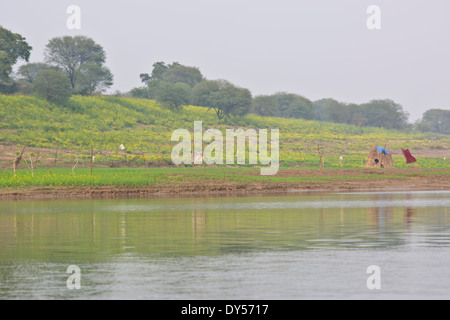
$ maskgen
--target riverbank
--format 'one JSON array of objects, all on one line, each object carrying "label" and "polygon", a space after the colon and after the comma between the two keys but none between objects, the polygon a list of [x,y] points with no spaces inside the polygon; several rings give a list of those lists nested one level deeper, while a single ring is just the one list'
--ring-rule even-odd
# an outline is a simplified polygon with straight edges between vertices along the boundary
[{"label": "riverbank", "polygon": [[[318,192],[323,191],[332,192],[407,190],[450,190],[450,169],[423,169],[415,167],[403,169],[394,168],[390,169],[323,169],[287,168],[281,169],[276,176],[260,176],[259,169],[251,168],[194,168],[176,168],[138,169],[120,168],[110,169],[110,174],[120,178],[120,174],[128,174],[130,183],[120,179],[120,184],[109,184],[105,181],[106,185],[95,185],[94,177],[89,182],[88,167],[80,170],[86,170],[74,178],[73,183],[77,182],[82,185],[71,185],[70,180],[63,186],[53,185],[34,185],[11,187],[4,187],[0,189],[0,200],[25,200],[64,199],[88,199],[154,197],[197,196],[251,194],[264,194],[286,192]],[[134,178],[137,183],[131,183]],[[85,181],[79,177],[84,177]],[[148,184],[144,179],[148,179]]]}]

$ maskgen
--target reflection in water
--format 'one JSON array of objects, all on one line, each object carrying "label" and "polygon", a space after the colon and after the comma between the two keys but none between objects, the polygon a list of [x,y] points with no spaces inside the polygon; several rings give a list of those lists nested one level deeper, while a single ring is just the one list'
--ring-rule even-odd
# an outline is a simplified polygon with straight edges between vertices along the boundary
[{"label": "reflection in water", "polygon": [[[133,250],[145,254],[177,254],[181,255],[216,254],[233,250],[295,250],[319,247],[371,247],[387,247],[405,244],[404,232],[411,233],[413,221],[419,229],[435,222],[435,212],[446,212],[446,207],[421,207],[421,199],[411,194],[379,193],[358,195],[324,194],[303,196],[255,198],[218,198],[166,200],[162,199],[132,200],[98,200],[75,202],[68,201],[40,202],[5,202],[0,217],[0,256],[4,259],[13,258],[19,249],[30,254],[30,258],[38,257],[43,250],[66,250],[76,252],[74,244],[95,258],[96,248],[113,253]],[[385,205],[405,200],[408,206],[403,207]],[[433,195],[426,194],[421,196],[426,204]],[[366,209],[360,207],[361,200],[368,204]],[[187,209],[182,210],[182,201]],[[446,216],[442,225],[446,225]],[[432,208],[433,215],[428,214]]]},{"label": "reflection in water", "polygon": [[[22,273],[28,275],[30,281],[39,275],[39,283],[51,287],[53,283],[59,284],[60,279],[52,279],[48,269],[60,268],[64,279],[66,265],[77,264],[93,271],[110,265],[117,269],[148,273],[150,277],[170,269],[180,265],[194,263],[198,269],[198,259],[218,259],[217,271],[225,265],[230,258],[237,266],[250,254],[256,254],[263,264],[271,265],[273,270],[260,271],[270,278],[273,271],[285,267],[284,261],[272,260],[278,254],[286,254],[283,259],[307,252],[333,252],[338,256],[348,249],[356,250],[353,258],[356,262],[363,253],[368,252],[368,258],[377,253],[397,257],[397,251],[421,248],[448,248],[450,244],[448,210],[450,206],[448,192],[422,193],[380,193],[331,194],[310,194],[262,197],[162,199],[95,200],[75,201],[2,202],[0,214],[0,297],[12,297],[14,292],[25,291],[25,284],[16,282]],[[328,265],[331,257],[327,255],[322,262],[318,257],[315,264]],[[301,259],[301,266],[308,266],[309,260]],[[167,259],[173,259],[174,266],[166,263]],[[151,281],[161,282],[161,277]],[[213,272],[202,268],[202,272]],[[98,286],[93,279],[91,285]],[[110,275],[109,268],[105,274]]]},{"label": "reflection in water", "polygon": [[[391,225],[393,217],[393,208],[385,206],[376,206],[368,209],[368,213],[373,226],[380,241],[388,236],[388,239],[392,240],[395,238],[395,234],[391,233],[389,229]],[[393,200],[393,195],[391,194],[381,193],[383,194],[375,194],[371,197],[375,203],[389,202]],[[396,242],[398,244],[398,238]]]},{"label": "reflection in water", "polygon": [[[406,223],[408,226],[410,228],[413,221],[413,217],[415,214],[415,209],[411,207],[407,206],[405,209],[405,219]],[[412,201],[413,197],[413,195],[411,194],[407,194],[406,197],[409,201]]]},{"label": "reflection in water", "polygon": [[195,244],[204,239],[204,235],[206,234],[206,221],[207,223],[206,215],[205,211],[199,210],[196,210],[192,211],[192,230],[194,237]]}]

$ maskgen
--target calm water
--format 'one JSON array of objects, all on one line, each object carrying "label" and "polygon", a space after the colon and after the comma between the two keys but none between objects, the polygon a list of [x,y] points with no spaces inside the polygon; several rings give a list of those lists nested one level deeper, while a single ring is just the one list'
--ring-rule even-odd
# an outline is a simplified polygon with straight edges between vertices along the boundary
[{"label": "calm water", "polygon": [[[450,191],[438,192],[334,193],[296,194],[268,196],[200,198],[55,201],[0,201],[0,299],[290,299],[450,299]],[[78,265],[81,271],[81,289],[68,290],[66,281],[70,275],[66,272],[69,265]],[[379,265],[381,289],[369,290],[367,286],[367,268],[372,265]]]}]

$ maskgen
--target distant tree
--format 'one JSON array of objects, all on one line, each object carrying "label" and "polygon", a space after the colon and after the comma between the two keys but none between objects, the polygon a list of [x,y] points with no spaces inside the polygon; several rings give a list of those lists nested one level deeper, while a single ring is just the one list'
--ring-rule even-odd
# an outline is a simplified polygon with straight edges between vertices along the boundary
[{"label": "distant tree", "polygon": [[44,63],[29,63],[19,67],[17,74],[21,77],[21,79],[30,82],[28,83],[32,83],[36,77],[39,72],[46,70],[56,70],[57,68],[48,64]]},{"label": "distant tree", "polygon": [[310,120],[314,119],[315,116],[313,104],[310,100],[299,95],[283,92],[279,92],[274,95],[279,108],[278,115],[285,118],[301,118]]},{"label": "distant tree", "polygon": [[91,95],[97,92],[103,92],[113,85],[113,81],[114,77],[110,70],[106,67],[95,63],[85,63],[78,71],[77,79],[79,79],[78,83],[76,87],[77,91],[83,94]]},{"label": "distant tree", "polygon": [[162,76],[169,68],[170,67],[166,65],[165,62],[157,62],[153,64],[153,69],[150,78],[150,80],[163,80]]},{"label": "distant tree", "polygon": [[198,68],[194,67],[185,66],[177,63],[173,63],[173,64],[169,66],[167,70],[161,75],[162,80],[173,83],[185,83],[192,88],[198,83],[203,80],[203,76]]},{"label": "distant tree", "polygon": [[93,63],[101,65],[105,62],[106,56],[105,52],[101,46],[97,44],[91,39],[85,36],[76,36],[72,37],[68,36],[58,37],[51,39],[47,45],[44,53],[46,62],[59,67],[66,72],[73,90],[76,84],[76,79],[80,69],[87,63]]},{"label": "distant tree", "polygon": [[163,62],[157,62],[153,64],[153,69],[151,75],[147,73],[141,73],[140,76],[141,81],[148,86],[148,95],[150,99],[156,99],[156,92],[158,87],[161,82],[167,82],[175,84],[178,83],[184,83],[188,85],[192,88],[198,83],[203,80],[203,76],[198,68],[186,66],[182,65],[177,62],[167,65]]},{"label": "distant tree", "polygon": [[134,88],[127,94],[130,96],[134,98],[142,98],[149,99],[149,95],[148,88],[146,87],[136,87],[138,88]]},{"label": "distant tree", "polygon": [[0,81],[0,93],[7,94],[14,94],[18,92],[21,88],[20,84],[16,81],[12,79],[1,82],[3,81]]},{"label": "distant tree", "polygon": [[158,80],[152,80],[147,83],[148,98],[151,99],[156,100],[157,98],[157,94],[159,86],[164,81]]},{"label": "distant tree", "polygon": [[347,123],[349,118],[347,110],[346,105],[334,99],[327,98],[325,99],[321,99],[317,101],[313,102],[313,104],[315,111],[315,119],[321,121],[333,122],[340,123]]},{"label": "distant tree", "polygon": [[360,111],[363,117],[367,119],[366,126],[379,127],[390,129],[397,129],[402,130],[408,128],[408,113],[404,111],[402,106],[389,99],[383,100],[373,100],[367,103],[360,105]]},{"label": "distant tree", "polygon": [[232,84],[228,84],[219,91],[216,97],[216,107],[213,107],[219,119],[222,119],[223,117],[232,115],[235,116],[243,116],[249,112],[252,101],[252,95],[249,89],[243,88],[238,87]]},{"label": "distant tree", "polygon": [[279,107],[276,100],[275,96],[271,95],[259,95],[261,96],[256,96],[253,100],[252,105],[250,111],[250,113],[255,114],[262,116],[276,116],[278,113]]},{"label": "distant tree", "polygon": [[361,110],[360,106],[356,104],[350,104],[345,106],[348,108],[344,109],[348,112],[345,112],[347,120],[346,123],[352,125],[354,125],[360,127],[367,125],[368,120],[369,119],[365,118],[363,110]]},{"label": "distant tree", "polygon": [[431,109],[426,111],[423,115],[421,120],[416,124],[417,129],[421,131],[425,131],[438,133],[443,134],[450,134],[450,110],[435,109]]},{"label": "distant tree", "polygon": [[14,65],[21,59],[28,62],[32,48],[25,40],[27,40],[19,34],[14,33],[0,26],[0,92],[6,93],[10,93],[16,90],[17,86],[10,77]]},{"label": "distant tree", "polygon": [[140,76],[141,81],[145,84],[147,84],[151,81],[153,81],[157,80],[162,81],[163,79],[162,75],[170,68],[165,63],[165,62],[157,62],[153,64],[153,67],[151,75],[147,73],[141,73]]},{"label": "distant tree", "polygon": [[168,108],[173,111],[179,110],[185,105],[189,105],[191,102],[191,93],[192,89],[188,85],[184,83],[175,83],[165,82],[161,81],[158,85],[155,92],[156,100],[164,106]]},{"label": "distant tree", "polygon": [[196,85],[193,89],[192,94],[192,101],[194,105],[198,106],[211,107],[214,102],[214,95],[222,89],[227,82],[223,80],[204,80]]},{"label": "distant tree", "polygon": [[193,104],[210,108],[214,110],[219,120],[220,120],[231,115],[240,116],[247,114],[250,110],[252,102],[252,97],[251,92],[247,89],[238,87],[225,80],[204,80],[196,85],[193,90]]},{"label": "distant tree", "polygon": [[43,63],[29,63],[19,67],[17,74],[18,80],[18,84],[20,84],[20,93],[25,95],[29,95],[33,94],[33,82],[39,72],[46,70],[57,70],[57,68],[53,66]]},{"label": "distant tree", "polygon": [[143,73],[139,75],[140,78],[142,83],[146,84],[151,80],[151,76],[147,73]]},{"label": "distant tree", "polygon": [[65,74],[59,71],[51,70],[44,70],[39,73],[36,77],[33,82],[33,86],[34,92],[37,97],[41,98],[53,103],[58,104],[63,104],[67,102],[70,98],[72,93],[70,82]]}]

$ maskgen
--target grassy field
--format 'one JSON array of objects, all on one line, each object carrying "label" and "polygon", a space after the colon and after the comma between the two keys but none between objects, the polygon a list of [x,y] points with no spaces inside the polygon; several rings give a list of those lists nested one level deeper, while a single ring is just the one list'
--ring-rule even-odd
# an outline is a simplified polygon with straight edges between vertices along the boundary
[{"label": "grassy field", "polygon": [[[434,176],[447,177],[450,167],[450,137],[413,131],[409,132],[313,121],[263,117],[252,115],[237,118],[232,117],[220,123],[213,111],[201,107],[187,106],[180,112],[170,112],[150,100],[106,96],[92,97],[74,96],[66,106],[56,106],[33,97],[0,95],[0,189],[43,187],[105,187],[109,186],[138,187],[147,186],[170,187],[195,185],[196,187],[219,188],[221,183],[231,188],[239,184],[269,184],[277,186],[281,184],[299,184],[304,187],[308,184],[326,184],[334,181],[388,179],[404,180],[418,175],[422,177]],[[177,142],[171,142],[171,134],[176,129],[186,129],[193,133],[194,121],[203,121],[203,131],[212,128],[221,130],[225,138],[225,130],[231,128],[280,129],[280,169],[277,175],[265,177],[260,175],[260,167],[240,166],[221,166],[217,167],[195,166],[173,167],[170,154]],[[370,149],[375,144],[388,148],[393,155],[395,167],[404,171],[369,171],[362,169]],[[401,152],[401,148],[409,148],[419,161],[412,166],[407,166]],[[14,177],[12,163],[26,143],[27,152]],[[322,155],[322,170],[318,171],[319,165],[318,147]],[[93,152],[95,159],[92,177],[90,167]],[[34,173],[29,169],[30,159],[34,159]],[[120,147],[121,143],[126,147],[123,151]],[[76,162],[74,174],[72,169]],[[343,155],[343,161],[338,160]]]},{"label": "grassy field", "polygon": [[405,169],[342,169],[292,168],[280,168],[278,174],[273,176],[261,176],[259,168],[245,167],[176,167],[154,168],[124,168],[94,168],[91,175],[91,168],[76,168],[73,173],[72,168],[53,168],[51,173],[48,168],[35,169],[32,175],[30,170],[20,169],[14,177],[12,170],[0,170],[0,189],[14,188],[18,189],[30,187],[108,187],[113,186],[138,188],[143,187],[153,187],[162,188],[166,187],[201,186],[206,188],[223,184],[235,185],[240,184],[266,184],[266,186],[275,185],[280,183],[291,184],[326,184],[338,181],[352,180],[360,182],[363,188],[366,180],[387,179],[400,181],[405,179],[417,177],[441,177],[450,181],[450,168],[434,169],[409,168]]},{"label": "grassy field", "polygon": [[[14,156],[24,144],[31,148],[40,148],[40,160],[44,162],[53,157],[57,149],[62,160],[71,160],[76,154],[81,158],[88,158],[93,147],[97,162],[111,163],[125,161],[131,164],[138,163],[171,164],[170,152],[176,143],[169,141],[173,130],[183,128],[193,132],[194,121],[203,121],[203,129],[216,128],[224,133],[227,128],[239,128],[280,129],[280,161],[287,166],[296,165],[309,166],[318,165],[317,148],[323,153],[325,165],[332,166],[339,166],[339,156],[344,155],[344,164],[351,167],[360,166],[367,156],[369,149],[375,144],[385,146],[395,155],[401,155],[401,148],[408,148],[416,155],[428,158],[443,158],[450,148],[450,137],[427,133],[398,131],[314,121],[263,117],[252,115],[228,119],[224,122],[219,122],[213,111],[206,108],[190,106],[185,108],[180,112],[172,112],[159,106],[152,100],[105,96],[101,97],[74,96],[66,107],[56,106],[32,97],[0,95],[0,146],[8,146],[9,150],[0,151],[0,164],[9,160],[5,155]],[[118,147],[122,144],[126,147],[123,151]],[[427,167],[432,159],[426,159]],[[436,166],[444,165],[437,160]]]}]

